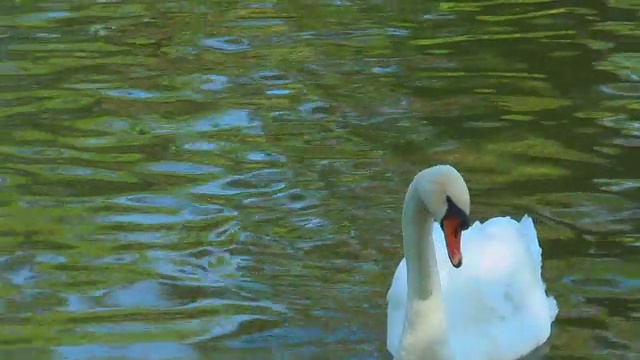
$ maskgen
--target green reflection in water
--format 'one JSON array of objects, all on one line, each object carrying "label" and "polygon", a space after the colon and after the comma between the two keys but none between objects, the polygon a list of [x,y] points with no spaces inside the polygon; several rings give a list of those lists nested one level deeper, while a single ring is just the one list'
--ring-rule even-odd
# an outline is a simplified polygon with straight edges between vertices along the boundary
[{"label": "green reflection in water", "polygon": [[560,312],[549,346],[548,357],[629,358],[640,351],[634,329],[638,328],[638,250],[640,225],[637,150],[640,143],[640,68],[634,47],[638,36],[637,5],[633,1],[587,2],[568,8],[547,0],[426,3],[404,0],[380,2],[134,2],[4,2],[0,22],[0,237],[0,358],[69,359],[108,357],[204,359],[247,356],[253,358],[385,358],[385,295],[401,252],[399,212],[406,185],[418,170],[437,162],[451,162],[462,171],[472,191],[474,221],[502,215],[533,215],[544,250],[544,273],[549,291],[560,301]]}]

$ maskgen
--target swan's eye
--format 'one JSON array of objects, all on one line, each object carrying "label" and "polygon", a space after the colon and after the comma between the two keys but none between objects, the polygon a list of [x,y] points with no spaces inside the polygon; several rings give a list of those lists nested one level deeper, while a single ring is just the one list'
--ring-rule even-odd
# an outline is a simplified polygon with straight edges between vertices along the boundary
[{"label": "swan's eye", "polygon": [[447,208],[445,215],[442,219],[453,218],[457,218],[460,222],[459,224],[460,232],[469,228],[469,222],[468,215],[448,196],[446,196]]},{"label": "swan's eye", "polygon": [[461,230],[466,230],[470,227],[468,217],[465,217],[461,223]]}]

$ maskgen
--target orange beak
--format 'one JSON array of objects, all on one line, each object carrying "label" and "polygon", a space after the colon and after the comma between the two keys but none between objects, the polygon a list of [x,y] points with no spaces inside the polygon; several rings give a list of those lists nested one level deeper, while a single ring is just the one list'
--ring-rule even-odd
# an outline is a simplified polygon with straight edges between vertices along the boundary
[{"label": "orange beak", "polygon": [[443,220],[442,224],[445,240],[448,255],[452,265],[456,268],[460,268],[462,264],[461,243],[461,220],[455,217],[451,217]]}]

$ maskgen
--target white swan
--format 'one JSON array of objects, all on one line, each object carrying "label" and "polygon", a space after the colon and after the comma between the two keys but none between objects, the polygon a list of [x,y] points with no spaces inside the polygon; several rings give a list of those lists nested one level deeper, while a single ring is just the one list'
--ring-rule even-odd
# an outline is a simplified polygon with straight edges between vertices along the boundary
[{"label": "white swan", "polygon": [[477,222],[469,228],[468,219],[470,204],[468,189],[461,175],[450,165],[438,165],[420,172],[410,185],[405,196],[402,218],[404,258],[397,267],[387,298],[387,348],[395,359],[462,360],[512,360],[524,356],[545,342],[550,335],[551,325],[558,311],[556,301],[545,294],[545,286],[541,278],[541,252],[532,220],[526,215],[520,222],[504,217],[491,219],[483,224]]}]

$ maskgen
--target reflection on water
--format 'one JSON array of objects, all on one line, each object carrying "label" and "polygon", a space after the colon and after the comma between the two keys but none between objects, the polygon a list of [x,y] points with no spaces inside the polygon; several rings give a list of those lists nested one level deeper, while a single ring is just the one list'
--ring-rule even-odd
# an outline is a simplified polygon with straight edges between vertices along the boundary
[{"label": "reflection on water", "polygon": [[636,156],[640,142],[640,57],[637,52],[640,5],[633,1],[587,1],[568,3],[544,1],[424,2],[406,0],[375,2],[261,2],[3,1],[0,22],[0,172],[0,358],[59,359],[362,358],[385,358],[385,294],[401,252],[399,216],[404,189],[417,170],[438,162],[451,162],[462,170],[471,188],[476,219],[527,212],[534,216],[545,252],[544,276],[561,309],[546,358],[630,359],[640,353],[637,331],[639,324],[640,173]]}]

